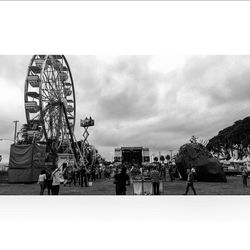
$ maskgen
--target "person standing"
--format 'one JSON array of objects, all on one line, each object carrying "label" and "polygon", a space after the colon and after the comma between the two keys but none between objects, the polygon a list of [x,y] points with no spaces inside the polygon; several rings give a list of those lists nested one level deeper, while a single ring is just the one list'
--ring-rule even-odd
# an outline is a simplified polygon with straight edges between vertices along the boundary
[{"label": "person standing", "polygon": [[99,179],[103,178],[102,177],[102,168],[101,163],[98,169]]},{"label": "person standing", "polygon": [[189,188],[190,186],[193,191],[194,195],[196,195],[196,191],[193,184],[194,180],[194,170],[192,171],[189,170],[191,169],[187,169],[187,184],[186,188],[185,195],[187,195],[189,190]]},{"label": "person standing", "polygon": [[47,170],[46,173],[45,188],[47,188],[48,194],[48,195],[52,194],[52,184],[53,180],[52,176],[51,171]]},{"label": "person standing", "polygon": [[68,183],[70,187],[74,179],[73,174],[73,168],[71,164],[68,169]]},{"label": "person standing", "polygon": [[175,178],[174,177],[174,169],[172,164],[170,161],[169,166],[169,174],[171,182],[173,182]]},{"label": "person standing", "polygon": [[45,170],[42,170],[40,174],[38,179],[38,183],[40,186],[40,195],[43,195],[44,193],[45,188],[46,174]]},{"label": "person standing", "polygon": [[86,169],[87,181],[89,184],[91,176],[91,172],[90,167],[87,167]]},{"label": "person standing", "polygon": [[247,187],[248,172],[247,167],[243,167],[242,170],[242,175],[243,187]]},{"label": "person standing", "polygon": [[99,169],[97,165],[95,167],[95,179],[99,179]]},{"label": "person standing", "polygon": [[82,164],[80,171],[80,183],[81,187],[83,187],[83,183],[84,181],[85,187],[88,187],[87,174],[86,169]]},{"label": "person standing", "polygon": [[91,177],[93,183],[96,179],[96,173],[95,168],[93,165],[91,168]]},{"label": "person standing", "polygon": [[116,186],[116,195],[119,195],[119,191],[118,180],[118,176],[121,172],[120,168],[118,168],[115,170],[114,179],[114,183]]},{"label": "person standing", "polygon": [[52,183],[52,195],[59,195],[60,184],[62,179],[61,177],[62,175],[60,168],[56,168],[52,173],[53,182]]},{"label": "person standing", "polygon": [[154,195],[158,195],[160,194],[159,190],[160,180],[160,173],[157,169],[157,167],[154,167],[152,171],[151,172],[151,177],[153,188],[153,193]]},{"label": "person standing", "polygon": [[121,172],[116,175],[115,177],[116,191],[116,195],[126,195],[126,185],[130,185],[130,179],[128,174],[127,173],[127,169],[126,167],[122,167]]},{"label": "person standing", "polygon": [[77,168],[76,173],[76,181],[80,187],[81,182],[80,177],[80,168]]},{"label": "person standing", "polygon": [[77,178],[77,169],[75,164],[73,167],[72,179],[73,177],[73,185],[76,186]]}]

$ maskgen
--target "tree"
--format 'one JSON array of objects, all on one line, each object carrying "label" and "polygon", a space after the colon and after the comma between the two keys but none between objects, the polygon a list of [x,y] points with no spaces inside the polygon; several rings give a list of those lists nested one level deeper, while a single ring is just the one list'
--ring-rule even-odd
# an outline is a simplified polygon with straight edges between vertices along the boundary
[{"label": "tree", "polygon": [[197,137],[193,135],[192,136],[190,139],[190,143],[197,143],[198,141],[198,137]]},{"label": "tree", "polygon": [[162,154],[160,157],[160,161],[163,163],[165,159],[165,158]]},{"label": "tree", "polygon": [[242,120],[238,120],[232,125],[219,131],[218,135],[217,135],[210,139],[207,145],[207,149],[215,153],[222,154],[227,159],[231,158],[233,150],[238,150],[238,154],[240,159],[245,155],[250,153],[249,151],[250,139],[250,117],[247,117]]},{"label": "tree", "polygon": [[165,157],[167,161],[171,160],[171,159],[170,155],[166,155],[166,157]]},{"label": "tree", "polygon": [[158,157],[154,157],[154,162],[158,162]]},{"label": "tree", "polygon": [[206,139],[200,139],[199,138],[198,143],[203,145],[205,148],[208,143],[208,140]]}]

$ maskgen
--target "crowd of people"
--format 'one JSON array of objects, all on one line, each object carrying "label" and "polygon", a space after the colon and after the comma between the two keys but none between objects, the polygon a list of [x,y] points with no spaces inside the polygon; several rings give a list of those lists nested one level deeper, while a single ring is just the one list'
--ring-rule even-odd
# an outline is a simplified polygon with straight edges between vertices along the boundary
[{"label": "crowd of people", "polygon": [[155,195],[159,195],[159,186],[160,180],[166,180],[168,171],[170,179],[173,182],[178,175],[176,167],[171,162],[166,165],[158,163],[151,164],[144,166],[137,164],[126,163],[122,164],[110,164],[106,165],[102,164],[96,164],[92,166],[85,167],[82,165],[78,166],[67,163],[63,163],[61,167],[58,167],[56,162],[52,169],[46,169],[42,170],[38,178],[38,183],[40,186],[40,195],[43,195],[46,190],[48,195],[58,195],[60,190],[60,185],[63,184],[65,186],[73,186],[86,187],[91,186],[98,179],[110,179],[114,180],[115,187],[115,191],[117,195],[126,195],[126,186],[130,185],[131,179],[135,178],[142,175],[144,179],[152,179],[153,190]]},{"label": "crowd of people", "polygon": [[81,187],[85,186],[86,187],[91,186],[93,182],[94,182],[98,179],[106,178],[110,178],[111,174],[111,169],[107,168],[101,164],[94,164],[96,165],[86,167],[82,165],[78,166],[66,163],[64,163],[59,167],[55,163],[53,168],[52,166],[52,170],[48,168],[41,171],[41,172],[38,178],[38,183],[40,186],[40,195],[43,195],[47,188],[48,195],[59,195],[60,185],[62,184],[65,186],[77,186]]},{"label": "crowd of people", "polygon": [[[126,195],[126,186],[130,185],[131,181],[138,179],[149,180],[152,182],[153,192],[154,195],[160,195],[160,181],[168,181],[172,182],[181,177],[176,166],[171,161],[166,164],[162,164],[157,162],[146,165],[135,164],[127,163],[115,165],[111,164],[107,165],[97,164],[87,167],[82,166],[78,167],[74,165],[63,163],[61,167],[54,166],[53,170],[46,169],[42,170],[38,178],[38,183],[40,186],[40,195],[43,195],[47,188],[48,195],[58,195],[60,190],[60,185],[85,187],[92,186],[92,183],[99,179],[112,179],[115,186],[115,191],[116,195]],[[194,168],[187,169],[187,179],[185,194],[186,196],[191,188],[195,196],[196,192],[194,185],[194,183],[196,176],[196,172]],[[248,174],[248,170],[246,167],[242,167],[242,177],[243,187],[247,187]]]},{"label": "crowd of people", "polygon": [[171,182],[172,182],[178,177],[179,179],[179,174],[177,169],[175,165],[171,161],[166,164],[156,162],[150,163],[145,165],[133,163],[125,163],[118,165],[116,169],[116,173],[114,177],[114,184],[116,184],[116,195],[126,195],[126,185],[130,185],[130,180],[138,180],[142,179],[146,181],[151,181],[152,183],[153,195],[160,195],[160,181],[166,181],[168,174]]}]

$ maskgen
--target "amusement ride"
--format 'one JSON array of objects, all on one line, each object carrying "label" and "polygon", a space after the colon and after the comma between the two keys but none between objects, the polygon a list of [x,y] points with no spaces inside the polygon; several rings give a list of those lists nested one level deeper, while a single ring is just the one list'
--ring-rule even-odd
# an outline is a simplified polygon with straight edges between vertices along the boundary
[{"label": "amusement ride", "polygon": [[74,83],[71,71],[68,63],[64,55],[34,55],[31,59],[28,68],[25,83],[24,97],[26,118],[27,123],[22,126],[21,130],[18,134],[17,144],[26,144],[37,143],[46,145],[48,154],[67,153],[72,154],[76,163],[86,165],[90,158],[92,163],[97,159],[97,150],[87,142],[88,133],[87,130],[89,126],[94,126],[93,119],[89,119],[81,120],[81,125],[85,130],[83,140],[78,142],[75,136],[74,131],[76,123],[76,104]]}]

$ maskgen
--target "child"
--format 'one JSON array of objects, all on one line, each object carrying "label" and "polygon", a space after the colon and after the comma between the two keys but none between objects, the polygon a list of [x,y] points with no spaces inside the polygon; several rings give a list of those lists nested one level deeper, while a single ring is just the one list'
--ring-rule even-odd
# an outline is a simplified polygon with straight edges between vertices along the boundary
[{"label": "child", "polygon": [[45,170],[42,170],[39,176],[38,180],[38,184],[40,184],[40,195],[43,195],[44,193],[45,186],[46,174]]}]

